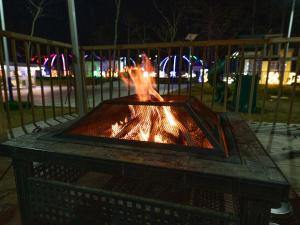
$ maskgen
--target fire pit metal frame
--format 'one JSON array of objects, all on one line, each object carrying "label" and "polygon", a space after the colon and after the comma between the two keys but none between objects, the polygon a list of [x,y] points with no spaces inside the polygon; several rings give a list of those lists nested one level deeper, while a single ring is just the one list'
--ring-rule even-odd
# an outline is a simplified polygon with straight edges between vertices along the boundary
[{"label": "fire pit metal frame", "polygon": [[[60,125],[44,130],[40,133],[30,134],[8,141],[0,145],[0,151],[10,155],[13,159],[19,200],[23,224],[32,225],[28,205],[32,193],[30,189],[30,182],[35,181],[33,165],[56,164],[69,168],[78,168],[82,171],[88,170],[106,172],[119,175],[150,177],[158,177],[163,180],[171,177],[177,184],[197,190],[208,190],[223,193],[231,193],[238,197],[240,208],[237,224],[246,225],[267,225],[269,220],[270,208],[286,197],[289,190],[289,184],[278,168],[270,158],[246,123],[234,114],[227,113],[228,122],[231,128],[241,159],[240,163],[236,163],[208,160],[199,155],[183,152],[167,150],[162,153],[159,149],[150,148],[145,152],[142,147],[120,146],[112,146],[106,145],[98,146],[80,143],[71,143],[43,137],[52,136],[66,128],[69,124]],[[62,177],[62,183],[69,182],[77,175],[68,168],[69,173],[62,171],[58,177]],[[44,178],[39,178],[52,185],[59,185],[56,180],[51,180],[48,175],[44,174]],[[72,183],[64,185],[66,192],[68,187],[73,187]],[[45,167],[48,174],[52,167]],[[205,214],[212,218],[214,214]],[[80,187],[85,191],[85,187]],[[39,198],[39,202],[44,200]]]}]

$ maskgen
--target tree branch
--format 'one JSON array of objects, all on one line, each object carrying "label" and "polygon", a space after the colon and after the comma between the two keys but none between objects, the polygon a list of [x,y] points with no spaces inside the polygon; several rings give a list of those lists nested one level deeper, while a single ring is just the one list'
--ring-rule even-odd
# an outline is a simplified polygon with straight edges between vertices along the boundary
[{"label": "tree branch", "polygon": [[38,18],[39,18],[42,11],[42,8],[40,7],[38,7],[32,22],[31,32],[30,35],[33,36],[35,28],[35,25]]},{"label": "tree branch", "polygon": [[38,8],[38,5],[32,0],[28,0],[31,5],[36,8]]},{"label": "tree branch", "polygon": [[165,15],[161,9],[159,7],[156,2],[156,0],[153,0],[154,7],[156,8],[156,9],[166,22],[168,26],[172,26],[172,25],[169,20]]}]

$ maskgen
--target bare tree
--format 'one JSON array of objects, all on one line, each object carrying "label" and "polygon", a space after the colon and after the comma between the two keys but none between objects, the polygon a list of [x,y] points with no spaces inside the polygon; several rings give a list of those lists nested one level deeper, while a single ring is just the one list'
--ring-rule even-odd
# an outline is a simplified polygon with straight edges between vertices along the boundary
[{"label": "bare tree", "polygon": [[[175,39],[178,32],[178,30],[179,24],[183,17],[184,7],[184,5],[179,5],[172,7],[173,11],[172,9],[171,14],[167,15],[166,11],[162,8],[164,7],[158,5],[156,1],[157,0],[153,0],[153,3],[155,8],[162,17],[165,23],[166,27],[166,29],[169,41],[173,42]],[[178,2],[173,0],[171,4],[178,4]],[[169,5],[168,8],[169,10]]]},{"label": "bare tree", "polygon": [[127,41],[128,45],[132,40],[132,37],[137,34],[137,30],[138,24],[137,25],[138,20],[137,18],[128,13],[124,15],[122,19],[123,23],[127,28]]},{"label": "bare tree", "polygon": [[44,11],[46,7],[50,4],[51,4],[52,0],[28,0],[28,8],[30,13],[31,13],[33,17],[31,25],[31,30],[30,35],[33,36],[35,31],[36,25],[36,23],[40,17],[44,16]]},{"label": "bare tree", "polygon": [[205,38],[209,40],[211,39],[232,38],[237,36],[241,30],[245,29],[245,32],[249,32],[249,26],[251,17],[244,13],[245,11],[248,12],[249,10],[245,8],[247,6],[244,4],[238,4],[238,0],[227,1],[209,0],[211,1],[199,0],[194,0],[187,9],[187,11],[189,14],[189,18],[191,25],[192,32],[200,34],[200,37]]},{"label": "bare tree", "polygon": [[[116,48],[118,37],[118,25],[120,12],[121,0],[115,0],[116,10],[116,14],[114,28],[114,41],[113,58],[114,62],[113,67],[113,71],[115,71],[115,64],[116,52]],[[113,90],[113,82],[110,82],[110,87],[111,89],[109,90]],[[112,91],[110,91],[110,98],[112,98]],[[112,79],[113,74],[110,74],[110,75]]]},{"label": "bare tree", "polygon": [[255,30],[256,16],[256,7],[257,9],[256,2],[258,0],[253,0],[252,3],[252,12],[251,21],[252,19],[251,23],[252,21],[251,26],[251,34],[253,35],[255,34]]},{"label": "bare tree", "polygon": [[152,26],[152,32],[157,36],[160,41],[167,42],[169,38],[169,36],[167,32],[166,33],[165,25],[161,24],[157,24],[159,25]]},{"label": "bare tree", "polygon": [[[46,16],[46,8],[55,3],[58,3],[63,0],[27,0],[26,4],[29,11],[32,16],[31,28],[30,32],[30,36],[34,36],[36,29],[36,25],[38,20],[41,18]],[[30,41],[28,46],[31,52],[31,56],[32,54],[33,49],[31,43]]]},{"label": "bare tree", "polygon": [[[116,47],[118,36],[118,25],[120,12],[121,0],[115,0],[116,10],[116,14],[114,28],[114,46]],[[114,49],[114,57],[115,55],[115,47]]]},{"label": "bare tree", "polygon": [[138,25],[136,29],[136,35],[138,39],[141,43],[145,43],[149,40],[150,34],[146,31],[148,31],[150,27],[151,29],[151,24],[150,24],[143,22],[143,23]]}]

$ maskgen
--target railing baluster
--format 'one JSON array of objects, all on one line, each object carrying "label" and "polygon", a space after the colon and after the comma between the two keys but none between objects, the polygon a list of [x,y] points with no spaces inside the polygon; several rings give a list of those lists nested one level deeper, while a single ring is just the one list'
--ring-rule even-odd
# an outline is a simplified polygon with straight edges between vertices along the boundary
[{"label": "railing baluster", "polygon": [[127,73],[128,71],[127,77],[128,75],[128,88],[127,86],[128,90],[128,96],[129,96],[131,92],[130,87],[131,89],[130,85],[131,87],[130,82],[129,70],[130,68],[130,49],[127,49],[127,61],[126,59],[127,63],[127,68],[128,66],[127,71],[128,69]]},{"label": "railing baluster", "polygon": [[[150,60],[151,65],[153,65],[151,61],[152,58],[151,57],[150,48],[147,48],[147,50],[146,57],[147,55],[149,62]],[[149,75],[150,75],[150,74],[149,73]],[[148,92],[148,94],[149,94],[149,93]]]},{"label": "railing baluster", "polygon": [[190,71],[189,78],[190,76],[189,81],[189,96],[193,95],[192,94],[192,86],[193,76],[192,78],[193,70],[193,62],[192,64],[193,60],[194,48],[193,46],[191,47],[190,48],[190,54],[189,61],[190,59],[190,63],[189,67],[190,65],[190,69],[189,73]]},{"label": "railing baluster", "polygon": [[179,67],[178,82],[178,95],[181,95],[181,85],[182,79],[181,81],[182,76],[181,78],[182,74],[182,63],[183,59],[182,58],[183,53],[183,49],[184,48],[180,47],[179,52]]},{"label": "railing baluster", "polygon": [[214,107],[215,97],[216,88],[217,80],[217,75],[218,59],[219,61],[218,56],[218,46],[215,46],[215,52],[214,57],[215,65],[214,63],[215,67],[215,70],[213,76],[213,81],[212,96],[211,109],[215,108]]},{"label": "railing baluster", "polygon": [[265,87],[264,85],[263,99],[261,113],[260,121],[264,120],[263,119],[264,114],[265,110],[266,96],[267,96],[268,88],[268,83],[270,68],[271,61],[273,53],[273,45],[270,45],[268,51],[268,58],[266,76]]},{"label": "railing baluster", "polygon": [[[168,59],[167,72],[168,79],[167,88],[167,94],[170,95],[170,90],[171,76],[170,71],[172,70],[170,70],[172,62],[171,56],[172,52],[171,54],[171,48],[168,48],[168,55],[169,59],[168,57],[169,61]],[[164,89],[165,91],[165,88]]]},{"label": "railing baluster", "polygon": [[235,112],[239,112],[240,104],[240,98],[242,82],[242,77],[244,66],[244,49],[245,47],[243,43],[241,51],[239,64],[238,79],[237,90],[236,94],[238,95],[234,96],[236,99]]},{"label": "railing baluster", "polygon": [[40,80],[41,95],[42,99],[42,107],[43,119],[46,124],[47,122],[46,112],[45,105],[45,99],[44,86],[44,82],[42,73],[41,60],[41,55],[40,44],[37,43],[36,46],[37,51],[38,63],[40,74],[39,78]]},{"label": "railing baluster", "polygon": [[90,104],[89,103],[89,97],[88,88],[87,75],[85,67],[86,63],[85,62],[85,52],[84,50],[80,50],[80,56],[81,72],[81,76],[83,83],[83,93],[87,94],[86,95],[85,111],[86,109],[88,112]]},{"label": "railing baluster", "polygon": [[111,57],[111,50],[109,50],[109,58],[108,56],[109,62],[109,99],[112,99],[113,95],[113,77],[112,73],[111,60],[112,60]]},{"label": "railing baluster", "polygon": [[[4,116],[4,112],[5,112],[4,108],[5,108],[4,104],[5,104],[3,97],[2,88],[2,84],[0,80],[0,109],[1,121],[5,121]],[[2,135],[4,135],[5,139],[7,137],[6,133],[7,133],[6,123],[5,125],[1,127],[0,139],[2,139]],[[3,71],[2,69],[1,73]],[[8,102],[5,103],[8,104]],[[0,40],[2,41],[1,38]]]},{"label": "railing baluster", "polygon": [[[188,70],[186,74],[187,74],[186,81],[186,95],[188,95],[189,91],[189,75],[190,77],[189,69],[190,65],[188,61],[188,69],[187,67]],[[189,57],[190,52],[189,50],[188,54],[187,59],[190,60],[190,55]]]},{"label": "railing baluster", "polygon": [[[117,50],[118,49],[114,48],[113,53],[113,59],[112,74],[112,83],[113,83],[115,79],[116,65]],[[112,89],[112,98],[114,93],[113,92],[113,90],[115,89]]]},{"label": "railing baluster", "polygon": [[[14,138],[14,134],[12,130],[11,117],[9,103],[8,94],[6,78],[6,72],[4,66],[3,48],[2,43],[2,39],[1,37],[0,50],[0,63],[2,75],[2,79],[4,95],[5,104],[4,105],[6,113],[7,123],[9,133],[11,138]],[[2,94],[2,90],[0,90],[1,92],[1,96]],[[0,85],[1,87],[1,83]]]},{"label": "railing baluster", "polygon": [[93,50],[92,52],[91,50],[92,58],[91,68],[92,72],[91,70],[92,74],[92,106],[94,109],[95,105],[95,79],[94,72],[95,68],[94,67],[95,55],[95,51]]},{"label": "railing baluster", "polygon": [[273,121],[273,125],[275,125],[277,121],[278,114],[278,110],[281,96],[282,96],[283,82],[285,70],[285,66],[288,48],[288,43],[285,43],[284,46],[283,51],[284,51],[282,60],[280,64],[281,68],[279,78],[279,88],[277,94],[277,99],[275,109],[274,111],[275,113]]},{"label": "railing baluster", "polygon": [[202,74],[201,85],[201,89],[200,100],[203,101],[204,87],[205,77],[204,79],[205,73],[205,67],[207,64],[206,60],[207,56],[207,47],[205,46],[203,46],[202,64]]},{"label": "railing baluster", "polygon": [[65,47],[63,52],[65,64],[64,73],[66,77],[67,93],[66,99],[65,103],[68,102],[68,110],[70,116],[72,114],[71,103],[71,88],[70,75],[69,66],[68,55],[68,51]]},{"label": "railing baluster", "polygon": [[62,88],[61,65],[60,60],[62,56],[61,55],[59,51],[59,48],[57,47],[55,47],[56,57],[56,66],[58,79],[59,87],[59,91],[60,107],[60,113],[63,118],[64,116],[63,101]]},{"label": "railing baluster", "polygon": [[99,51],[100,61],[100,93],[101,101],[102,103],[104,99],[103,96],[103,56],[101,48]]},{"label": "railing baluster", "polygon": [[36,126],[37,128],[36,122],[34,106],[34,99],[32,87],[32,79],[30,67],[30,57],[31,59],[30,52],[30,46],[28,42],[26,40],[24,43],[25,52],[26,64],[27,68],[28,84],[28,93],[30,100],[30,105],[32,116],[32,121],[35,127]]},{"label": "railing baluster", "polygon": [[55,102],[54,94],[53,85],[53,78],[52,74],[51,59],[50,61],[51,57],[50,48],[48,45],[46,48],[48,59],[47,64],[50,69],[50,84],[51,98],[52,110],[53,118],[56,119]]},{"label": "railing baluster", "polygon": [[[70,80],[70,87],[71,85],[70,95],[71,97],[71,92],[73,88],[74,92],[74,97],[75,103],[74,101],[75,109],[75,113],[78,113],[79,111],[77,103],[77,89],[76,85],[75,70],[75,56],[71,50],[72,61],[71,59],[71,66],[69,68]],[[71,67],[72,69],[71,71],[70,69]]]},{"label": "railing baluster", "polygon": [[248,108],[248,113],[249,115],[252,114],[253,98],[255,88],[256,84],[256,72],[257,66],[256,66],[258,51],[258,47],[259,46],[255,45],[255,53],[253,62],[252,75],[250,91],[249,101]]},{"label": "railing baluster", "polygon": [[18,72],[17,56],[16,53],[16,42],[13,38],[11,41],[11,45],[12,55],[14,66],[14,70],[16,82],[17,90],[18,105],[20,112],[20,118],[21,126],[24,132],[27,133],[28,133],[25,127],[24,118],[24,113],[22,104],[22,100],[20,88],[20,84]]},{"label": "railing baluster", "polygon": [[118,72],[118,96],[120,99],[121,95],[121,81],[120,72],[121,68],[120,67],[120,63],[121,51],[119,48],[117,52],[118,66],[117,70]]},{"label": "railing baluster", "polygon": [[159,47],[157,50],[157,55],[156,59],[157,65],[157,92],[160,93],[160,53],[161,51]]},{"label": "railing baluster", "polygon": [[231,58],[230,60],[231,52],[231,45],[228,45],[227,50],[227,55],[225,57],[225,73],[226,79],[225,83],[224,100],[223,109],[226,113],[227,109],[228,95],[228,81],[230,73],[230,66]]},{"label": "railing baluster", "polygon": [[293,110],[293,106],[296,93],[296,88],[298,79],[298,75],[300,72],[300,45],[298,48],[298,53],[296,65],[295,78],[295,83],[292,83],[292,90],[290,98],[290,102],[288,115],[287,124],[290,124],[291,120],[291,118]]}]

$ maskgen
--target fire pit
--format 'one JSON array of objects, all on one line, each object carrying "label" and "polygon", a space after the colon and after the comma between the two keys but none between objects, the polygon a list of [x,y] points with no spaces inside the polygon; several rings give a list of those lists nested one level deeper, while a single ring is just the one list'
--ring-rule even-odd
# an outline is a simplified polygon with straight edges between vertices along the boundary
[{"label": "fire pit", "polygon": [[[172,96],[162,97],[155,89],[155,80],[152,75],[154,71],[148,58],[144,55],[143,67],[134,68],[126,74],[130,77],[136,89],[136,95],[105,102],[101,104],[78,122],[63,132],[62,136],[65,138],[69,137],[74,139],[87,140],[93,140],[99,143],[112,143],[146,146],[150,146],[162,149],[166,148],[181,151],[185,151],[194,152],[198,154],[213,155],[221,157],[228,157],[229,153],[226,139],[221,116],[215,113],[201,103],[195,98],[189,98],[181,96]],[[124,82],[128,82],[123,73],[122,77]]]},{"label": "fire pit", "polygon": [[[1,151],[11,155],[13,159],[23,225],[71,225],[75,224],[158,225],[265,225],[269,224],[270,208],[279,204],[287,195],[289,188],[288,182],[270,158],[246,123],[235,114],[227,113],[214,113],[195,98],[179,96],[161,96],[155,91],[151,74],[151,68],[146,60],[144,67],[128,73],[136,86],[136,95],[103,102],[91,112],[77,121],[59,125],[45,130],[8,141],[0,146]],[[124,81],[129,80],[124,76]]]}]

